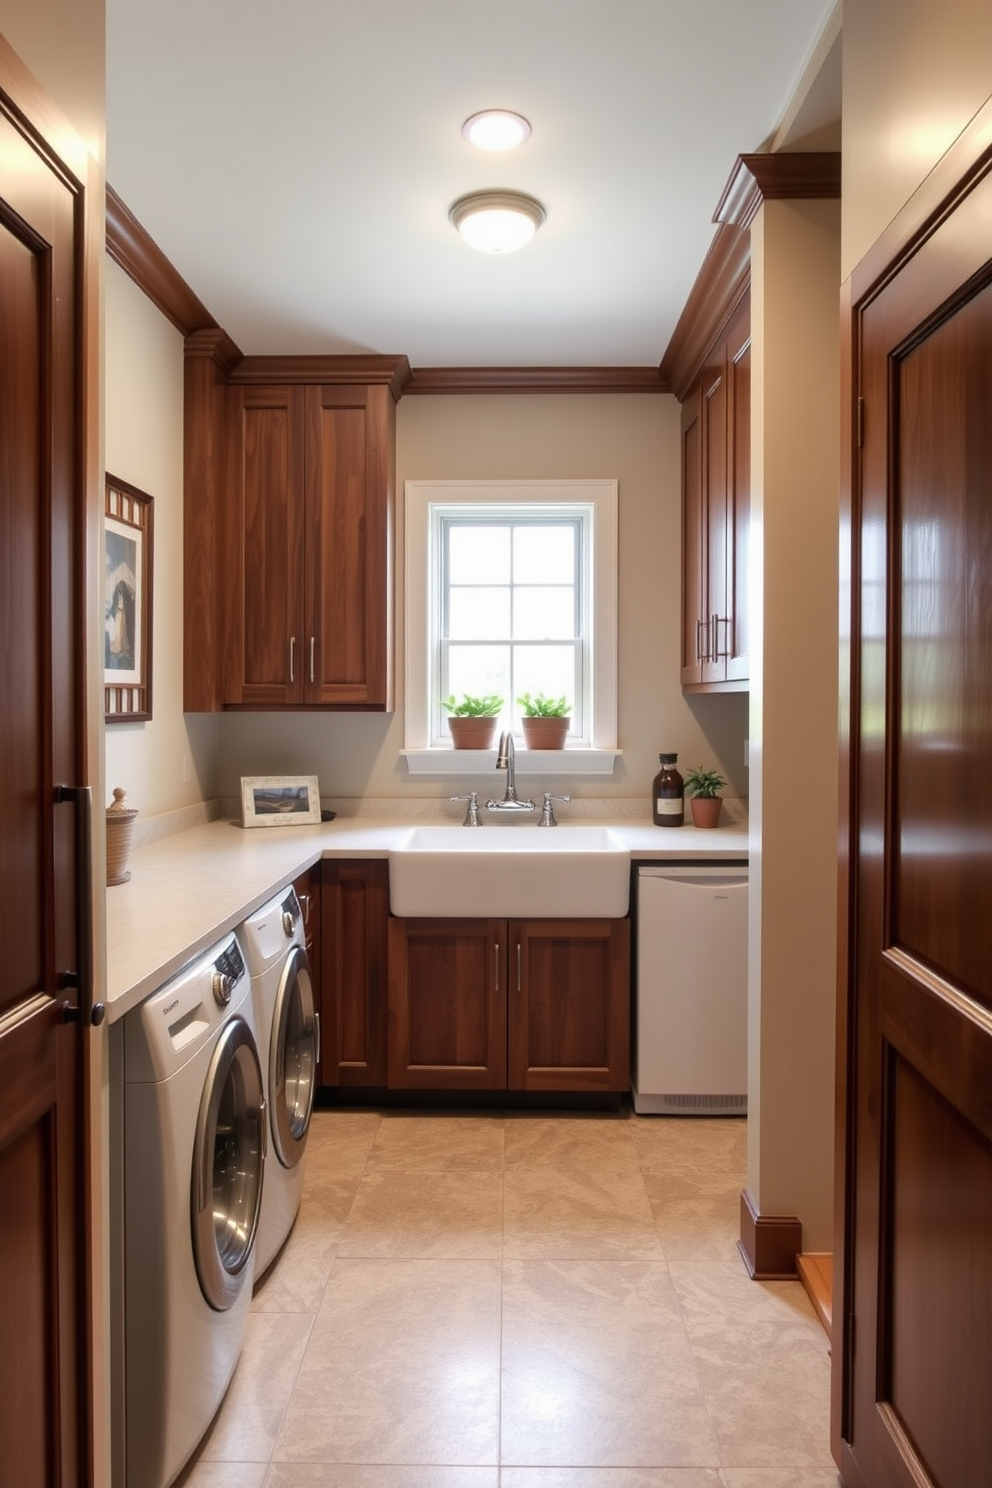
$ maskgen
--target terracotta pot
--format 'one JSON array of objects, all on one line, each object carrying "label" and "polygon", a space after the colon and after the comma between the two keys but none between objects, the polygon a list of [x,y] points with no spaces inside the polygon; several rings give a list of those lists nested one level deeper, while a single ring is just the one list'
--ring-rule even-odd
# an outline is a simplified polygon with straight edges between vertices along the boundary
[{"label": "terracotta pot", "polygon": [[560,750],[564,748],[570,722],[569,717],[524,717],[521,721],[526,748],[533,750]]},{"label": "terracotta pot", "polygon": [[448,723],[453,743],[455,749],[466,749],[483,750],[491,748],[493,744],[497,720],[493,717],[473,716],[449,716]]},{"label": "terracotta pot", "polygon": [[693,824],[698,828],[715,828],[718,824],[722,806],[722,799],[718,797],[699,797],[693,796],[689,798]]}]

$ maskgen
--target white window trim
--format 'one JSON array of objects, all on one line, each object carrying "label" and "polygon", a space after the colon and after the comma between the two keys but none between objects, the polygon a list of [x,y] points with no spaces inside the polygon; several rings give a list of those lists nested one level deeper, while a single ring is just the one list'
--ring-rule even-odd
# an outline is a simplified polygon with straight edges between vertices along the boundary
[{"label": "white window trim", "polygon": [[590,711],[592,747],[550,751],[516,751],[517,773],[567,776],[611,774],[621,751],[617,747],[618,484],[616,480],[578,479],[534,481],[406,481],[405,486],[405,745],[402,755],[411,774],[468,775],[492,768],[495,751],[457,751],[449,747],[429,747],[429,705],[433,660],[429,643],[433,585],[430,522],[430,506],[507,503],[573,506],[580,503],[592,506],[593,582],[593,673]]}]

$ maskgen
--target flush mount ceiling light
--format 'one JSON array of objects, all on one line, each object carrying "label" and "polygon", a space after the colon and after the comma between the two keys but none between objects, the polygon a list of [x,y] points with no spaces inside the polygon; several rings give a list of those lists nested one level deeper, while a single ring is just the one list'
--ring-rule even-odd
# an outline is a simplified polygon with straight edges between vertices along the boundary
[{"label": "flush mount ceiling light", "polygon": [[492,253],[506,253],[515,251],[526,245],[546,219],[546,210],[538,200],[521,193],[494,190],[471,193],[456,200],[449,210],[449,220],[466,242],[480,251]]},{"label": "flush mount ceiling light", "polygon": [[489,151],[503,151],[515,148],[525,142],[531,134],[531,126],[528,120],[515,112],[499,109],[489,109],[473,114],[463,123],[462,132],[467,141],[478,148]]}]

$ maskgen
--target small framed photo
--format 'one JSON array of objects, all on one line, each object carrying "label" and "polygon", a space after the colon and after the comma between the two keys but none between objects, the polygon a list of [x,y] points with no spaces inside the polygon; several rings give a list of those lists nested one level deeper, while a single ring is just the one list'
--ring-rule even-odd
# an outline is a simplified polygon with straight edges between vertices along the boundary
[{"label": "small framed photo", "polygon": [[241,777],[242,807],[242,827],[272,827],[319,824],[321,819],[320,801],[317,776],[299,777]]},{"label": "small framed photo", "polygon": [[152,716],[151,687],[152,655],[152,585],[153,497],[108,474],[105,484],[104,541],[104,673],[105,719],[107,723],[148,721]]}]

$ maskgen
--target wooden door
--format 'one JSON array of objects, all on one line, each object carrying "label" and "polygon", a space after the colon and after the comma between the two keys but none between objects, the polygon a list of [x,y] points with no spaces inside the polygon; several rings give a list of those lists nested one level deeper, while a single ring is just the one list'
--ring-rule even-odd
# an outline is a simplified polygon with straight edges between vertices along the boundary
[{"label": "wooden door", "polygon": [[393,487],[394,403],[386,385],[367,386],[314,386],[306,389],[307,569],[306,592],[306,698],[309,703],[384,710],[392,707]]},{"label": "wooden door", "polygon": [[321,1057],[317,1081],[323,1086],[386,1086],[388,863],[385,859],[361,861],[324,859],[321,865]]},{"label": "wooden door", "polygon": [[986,144],[985,173],[913,250],[857,308],[854,333],[864,428],[860,481],[854,484],[851,806],[847,1037],[840,1056],[846,1077],[842,1267],[834,1313],[844,1335],[835,1342],[834,1451],[846,1481],[872,1488],[973,1488],[992,1482],[992,931],[992,239],[992,185]]},{"label": "wooden door", "polygon": [[511,921],[509,927],[509,1057],[508,1082],[510,1089],[577,1091],[622,1091],[629,1088],[629,920],[581,920]]},{"label": "wooden door", "polygon": [[[75,1488],[88,1474],[84,1190],[87,1152],[82,1089],[82,1039],[77,992],[70,979],[87,975],[82,929],[88,939],[89,895],[76,877],[74,807],[57,801],[60,784],[79,788],[84,776],[83,529],[85,513],[83,288],[86,282],[83,190],[55,153],[36,138],[26,120],[39,112],[36,87],[0,39],[0,588],[3,606],[3,660],[0,669],[0,944],[0,1411],[0,1483]],[[71,138],[53,117],[52,135],[64,150]]]},{"label": "wooden door", "polygon": [[232,388],[229,462],[230,498],[226,505],[226,540],[222,548],[232,559],[215,576],[225,620],[223,699],[226,704],[262,708],[303,703],[309,655],[304,613],[304,388],[289,386]]},{"label": "wooden door", "polygon": [[389,1087],[394,1088],[489,1090],[507,1087],[506,921],[499,920],[391,918],[389,922]]}]

